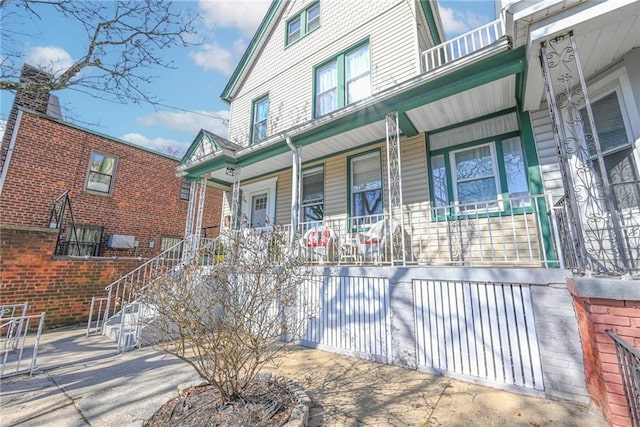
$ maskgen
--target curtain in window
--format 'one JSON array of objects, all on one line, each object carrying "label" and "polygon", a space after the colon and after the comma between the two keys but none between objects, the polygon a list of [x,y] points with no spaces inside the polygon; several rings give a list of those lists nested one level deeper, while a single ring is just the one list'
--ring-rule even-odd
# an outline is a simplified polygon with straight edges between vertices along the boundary
[{"label": "curtain in window", "polygon": [[316,102],[316,114],[319,116],[329,113],[337,108],[337,67],[335,61],[318,69],[316,83],[317,87],[316,91],[317,95]]},{"label": "curtain in window", "polygon": [[512,206],[517,207],[530,206],[530,200],[526,197],[529,193],[523,152],[520,138],[516,137],[502,141],[504,164],[505,172],[507,181],[507,185],[510,197],[514,198],[523,197],[519,199],[512,200]]},{"label": "curtain in window", "polygon": [[346,55],[345,64],[347,88],[347,105],[367,97],[371,94],[370,79],[370,65],[369,46],[365,45]]},{"label": "curtain in window", "polygon": [[105,193],[109,193],[111,188],[111,184],[115,166],[115,158],[97,153],[92,153],[91,164],[87,185],[88,189]]},{"label": "curtain in window", "polygon": [[432,195],[434,206],[445,206],[450,204],[448,192],[448,189],[444,155],[438,155],[431,157],[432,178],[433,192],[434,194]]},{"label": "curtain in window", "polygon": [[69,228],[68,235],[68,242],[66,250],[66,255],[83,256],[97,256],[99,253],[99,248],[102,232],[102,228],[86,227],[76,227],[74,236],[73,230]]}]

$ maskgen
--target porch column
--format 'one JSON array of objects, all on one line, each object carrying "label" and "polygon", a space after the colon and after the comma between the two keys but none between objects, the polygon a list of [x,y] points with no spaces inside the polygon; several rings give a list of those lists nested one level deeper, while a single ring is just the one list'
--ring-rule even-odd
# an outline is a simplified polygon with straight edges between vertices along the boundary
[{"label": "porch column", "polygon": [[188,261],[195,255],[199,248],[200,242],[204,208],[206,191],[206,178],[203,178],[200,183],[192,182],[190,186],[189,200],[185,224],[185,228],[182,261]]},{"label": "porch column", "polygon": [[228,167],[225,173],[233,177],[232,191],[231,204],[231,215],[230,228],[235,231],[238,227],[238,224],[239,218],[238,218],[240,202],[239,198],[240,198],[241,169],[239,167],[234,169]]},{"label": "porch column", "polygon": [[[547,99],[552,119],[555,139],[558,149],[565,192],[569,200],[570,222],[573,226],[573,241],[576,246],[579,258],[577,266],[593,271],[629,270],[629,263],[624,250],[621,245],[623,241],[612,196],[596,130],[586,85],[573,35],[571,33],[543,43],[541,50],[541,59],[545,82]],[[581,109],[585,112],[592,131],[587,139]],[[599,175],[592,159],[593,155],[597,158],[596,162],[601,173]]]},{"label": "porch column", "polygon": [[286,137],[286,141],[292,151],[292,191],[291,214],[291,222],[290,243],[292,247],[296,239],[296,235],[299,229],[300,215],[300,193],[301,195],[300,187],[302,183],[301,174],[301,159],[302,155],[300,147],[296,147],[292,142],[290,137]]},{"label": "porch column", "polygon": [[[399,233],[394,233],[390,236],[391,242],[391,260],[392,266],[396,264],[396,255],[399,256],[398,260],[403,266],[406,261],[405,240],[403,227],[404,225],[402,184],[401,171],[400,127],[398,121],[398,111],[386,114],[386,138],[388,182],[389,214],[389,229],[394,230],[392,222],[396,221],[401,225]],[[396,254],[397,250],[401,253]]]}]

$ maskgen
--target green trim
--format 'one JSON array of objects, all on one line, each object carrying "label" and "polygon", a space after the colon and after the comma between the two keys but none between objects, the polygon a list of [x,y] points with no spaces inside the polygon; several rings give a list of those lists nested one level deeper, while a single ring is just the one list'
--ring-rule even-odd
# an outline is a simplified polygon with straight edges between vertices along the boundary
[{"label": "green trim", "polygon": [[[331,111],[320,117],[323,117],[341,109],[348,105],[346,98],[346,78],[345,57],[350,53],[360,48],[365,45],[368,45],[369,57],[371,54],[371,47],[369,41],[369,36],[341,51],[329,59],[325,60],[313,67],[313,72],[312,113],[314,118],[318,118],[317,111],[317,95],[316,91],[317,87],[318,70],[327,65],[334,63],[336,64],[337,84],[336,92],[337,104],[336,109]],[[370,68],[369,70],[371,79],[371,58],[370,61]]]},{"label": "green trim", "polygon": [[[527,166],[529,181],[530,194],[535,195],[539,195],[544,194],[544,186],[537,153],[535,139],[529,113],[525,111],[520,111],[518,115],[518,120],[522,135],[521,139]],[[546,199],[537,198],[538,210],[541,214],[539,218],[543,240],[540,244],[544,245],[544,250],[547,255],[549,262],[549,266],[555,267],[559,267],[558,256],[555,250],[551,226],[549,216],[542,214],[550,211]]]},{"label": "green trim", "polygon": [[448,147],[427,151],[434,155],[446,153],[449,153],[450,151],[454,151],[466,149],[479,145],[488,143],[494,141],[496,142],[511,138],[520,136],[520,131],[513,131],[504,133],[471,141],[459,144],[453,145]]},{"label": "green trim", "polygon": [[347,210],[346,215],[347,224],[347,228],[351,231],[349,226],[352,215],[351,207],[352,207],[351,201],[352,197],[351,187],[351,163],[352,159],[372,154],[377,152],[379,160],[379,166],[381,187],[382,197],[382,211],[384,214],[384,205],[385,207],[384,198],[385,193],[384,188],[385,184],[383,175],[382,160],[382,152],[381,148],[374,148],[376,149],[369,150],[362,152],[356,153],[352,155],[346,157],[347,161],[347,206],[346,204]]},{"label": "green trim", "polygon": [[[525,48],[514,49],[503,52],[459,70],[436,79],[419,84],[408,90],[339,118],[317,126],[294,137],[296,145],[300,147],[311,144],[385,118],[387,111],[407,111],[412,109],[470,89],[523,71],[525,63]],[[189,171],[191,176],[197,170],[203,173],[212,170],[214,165],[227,166],[234,166],[240,163],[247,165],[281,154],[289,150],[284,139],[269,146],[244,155],[239,159],[221,156],[221,161],[210,161],[198,166],[196,170]]]},{"label": "green trim", "polygon": [[399,126],[402,132],[408,137],[412,137],[418,135],[419,132],[412,122],[411,120],[405,112],[399,112],[398,116],[398,120]]},{"label": "green trim", "polygon": [[[255,125],[254,121],[255,119],[255,115],[256,105],[260,102],[266,99],[268,103],[267,110],[267,125],[268,127],[269,109],[270,105],[269,100],[269,91],[263,95],[253,99],[252,102],[250,125],[249,136],[249,146],[254,144],[253,136],[254,136]],[[261,141],[257,141],[258,143]]]},{"label": "green trim", "polygon": [[444,132],[453,129],[462,127],[468,125],[473,124],[487,120],[509,114],[517,112],[517,107],[513,107],[481,116],[451,125],[429,131],[428,134],[431,135]]},{"label": "green trim", "polygon": [[[285,49],[303,39],[307,35],[321,27],[320,24],[315,28],[311,30],[308,29],[308,14],[309,10],[316,6],[320,6],[320,1],[315,1],[315,2],[306,7],[302,10],[287,20],[285,24]],[[300,37],[296,40],[292,42],[289,41],[289,27],[290,23],[297,19],[300,19]],[[321,13],[321,9],[318,15],[320,19]]]},{"label": "green trim", "polygon": [[248,66],[249,61],[257,51],[258,45],[260,45],[266,34],[266,31],[275,17],[277,12],[285,3],[281,0],[273,0],[262,21],[239,62],[220,96],[221,99],[230,103],[232,99],[231,92],[237,87],[240,82],[240,77]]},{"label": "green trim", "polygon": [[433,12],[431,1],[427,0],[420,0],[420,4],[423,11],[424,17],[427,23],[428,28],[434,42],[436,46],[437,45],[441,44],[443,40],[442,40],[440,32],[438,31],[438,27],[436,22],[435,15]]}]

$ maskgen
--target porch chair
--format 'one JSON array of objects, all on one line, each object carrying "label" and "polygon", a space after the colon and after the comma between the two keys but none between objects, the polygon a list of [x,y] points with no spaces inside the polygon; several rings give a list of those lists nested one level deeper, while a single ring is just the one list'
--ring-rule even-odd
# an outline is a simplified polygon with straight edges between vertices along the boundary
[{"label": "porch chair", "polygon": [[[360,232],[356,234],[356,242],[358,249],[358,255],[363,261],[386,262],[391,262],[391,246],[393,243],[393,237],[397,235],[401,230],[400,223],[395,220],[382,220],[377,222],[366,232]],[[394,257],[399,258],[402,248],[399,246],[393,248],[398,252],[394,253]]]},{"label": "porch chair", "polygon": [[335,260],[337,244],[337,238],[335,232],[327,227],[319,226],[308,229],[299,242],[304,258],[316,261],[331,261]]}]

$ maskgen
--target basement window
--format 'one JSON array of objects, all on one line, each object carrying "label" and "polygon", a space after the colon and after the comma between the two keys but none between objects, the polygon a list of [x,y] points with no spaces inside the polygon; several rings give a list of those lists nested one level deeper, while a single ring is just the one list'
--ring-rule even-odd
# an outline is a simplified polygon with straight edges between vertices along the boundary
[{"label": "basement window", "polygon": [[102,238],[102,227],[87,225],[80,226],[75,226],[75,234],[73,228],[70,228],[67,233],[67,240],[63,244],[63,251],[64,255],[75,256],[99,256],[101,240]]}]

